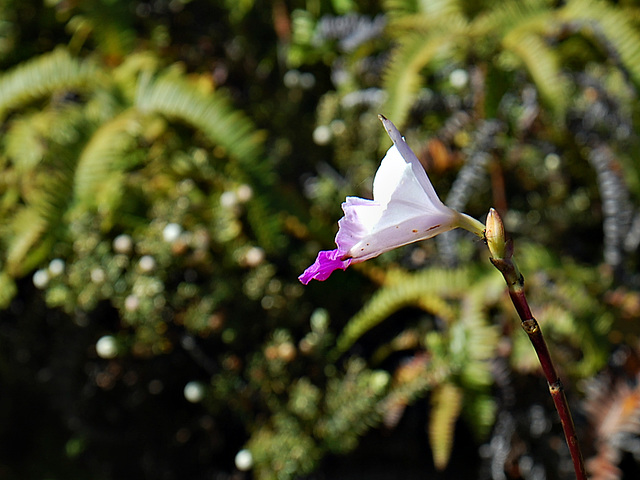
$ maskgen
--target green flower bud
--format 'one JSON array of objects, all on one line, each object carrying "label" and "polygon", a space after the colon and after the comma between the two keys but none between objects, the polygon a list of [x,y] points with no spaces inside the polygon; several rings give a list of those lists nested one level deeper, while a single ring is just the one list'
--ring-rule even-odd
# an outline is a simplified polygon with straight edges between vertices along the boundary
[{"label": "green flower bud", "polygon": [[506,241],[504,225],[498,213],[495,209],[491,208],[488,214],[486,222],[485,239],[493,259],[504,259],[507,255],[507,241]]}]

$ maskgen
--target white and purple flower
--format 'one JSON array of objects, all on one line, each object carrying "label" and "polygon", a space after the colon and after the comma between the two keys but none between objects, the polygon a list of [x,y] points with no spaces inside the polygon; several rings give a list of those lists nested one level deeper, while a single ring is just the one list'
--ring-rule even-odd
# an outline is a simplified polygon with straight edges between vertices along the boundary
[{"label": "white and purple flower", "polygon": [[438,234],[460,227],[483,237],[484,225],[475,219],[450,208],[441,202],[421,164],[393,123],[383,116],[378,115],[393,143],[382,161],[373,181],[373,200],[348,196],[342,206],[345,216],[338,221],[339,229],[335,239],[338,249],[319,252],[316,261],[298,278],[306,286],[312,279],[326,280],[334,270],[340,269],[344,270],[353,263],[359,263],[401,246],[433,237]]}]

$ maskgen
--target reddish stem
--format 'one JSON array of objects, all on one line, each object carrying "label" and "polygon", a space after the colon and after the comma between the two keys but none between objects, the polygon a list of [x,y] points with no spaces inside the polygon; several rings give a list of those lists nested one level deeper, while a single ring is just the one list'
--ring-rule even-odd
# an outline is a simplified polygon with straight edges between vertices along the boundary
[{"label": "reddish stem", "polygon": [[553,401],[560,418],[566,440],[571,456],[577,480],[588,480],[572,417],[561,380],[558,376],[540,327],[532,314],[524,292],[524,279],[511,259],[495,259],[490,259],[494,265],[503,275],[508,286],[510,297],[521,320],[521,326],[528,336],[535,350],[548,384]]}]

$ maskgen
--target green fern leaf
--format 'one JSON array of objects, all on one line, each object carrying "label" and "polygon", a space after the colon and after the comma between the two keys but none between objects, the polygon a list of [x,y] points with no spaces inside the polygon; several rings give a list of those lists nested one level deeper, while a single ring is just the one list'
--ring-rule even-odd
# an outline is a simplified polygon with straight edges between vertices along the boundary
[{"label": "green fern leaf", "polygon": [[54,144],[33,174],[22,176],[22,198],[25,205],[19,209],[5,226],[7,239],[6,264],[7,271],[14,276],[20,276],[31,270],[47,257],[52,242],[59,234],[61,228],[64,224],[63,219],[71,200],[76,154],[73,147]]},{"label": "green fern leaf", "polygon": [[525,65],[542,98],[554,113],[557,118],[563,118],[567,107],[568,92],[567,83],[561,73],[559,56],[537,35],[515,30],[503,38],[503,46],[517,55]]},{"label": "green fern leaf", "polygon": [[262,135],[245,115],[233,108],[227,98],[221,93],[206,94],[196,89],[184,80],[167,74],[156,79],[144,78],[140,81],[135,103],[142,112],[161,114],[170,119],[178,119],[201,130],[229,160],[227,170],[232,177],[251,184],[254,189],[255,196],[246,206],[248,213],[248,219],[256,236],[265,250],[272,251],[284,246],[280,217],[271,211],[272,207],[262,197],[274,180],[274,173],[263,157]]},{"label": "green fern leaf", "polygon": [[100,205],[107,211],[113,209],[120,196],[113,192],[105,198],[106,188],[109,178],[120,173],[124,165],[123,159],[126,151],[134,147],[136,135],[140,134],[142,127],[139,112],[133,108],[125,111],[108,122],[100,126],[93,134],[79,156],[75,174],[75,183],[74,187],[76,201],[84,208],[92,208]]},{"label": "green fern leaf", "polygon": [[638,16],[638,9],[633,9],[629,11],[598,0],[575,0],[567,2],[560,12],[561,17],[567,22],[583,22],[584,26],[581,30],[582,34],[593,39],[594,43],[603,47],[608,50],[611,57],[618,60],[624,70],[628,72],[637,89],[640,88],[640,35],[631,21],[634,15]]},{"label": "green fern leaf", "polygon": [[419,4],[418,0],[383,0],[383,5],[384,9],[392,18],[396,16],[403,16],[419,12]]},{"label": "green fern leaf", "polygon": [[220,93],[205,94],[195,88],[185,80],[166,75],[155,79],[146,80],[142,79],[139,83],[135,104],[144,113],[157,113],[173,119],[178,119],[199,129],[215,144],[225,150],[230,157],[241,165],[245,173],[260,185],[268,183],[274,174],[264,168],[265,163],[262,157],[262,148],[261,135],[246,116],[233,108],[225,96]]},{"label": "green fern leaf", "polygon": [[554,2],[550,0],[509,0],[501,2],[496,2],[493,7],[482,12],[473,22],[475,35],[491,35],[498,38],[503,37],[513,30],[521,30],[533,33],[543,34],[557,28],[557,21],[555,15]]},{"label": "green fern leaf", "polygon": [[28,265],[25,259],[29,251],[33,249],[43,237],[47,231],[48,225],[45,219],[33,208],[23,207],[20,211],[16,212],[10,222],[7,226],[11,233],[8,236],[8,246],[6,252],[6,268],[8,273],[14,277],[20,276],[30,270],[31,265]]},{"label": "green fern leaf", "polygon": [[15,167],[18,174],[21,175],[30,171],[39,164],[46,154],[46,138],[47,130],[51,128],[51,117],[50,112],[38,112],[32,115],[26,115],[12,122],[5,135],[5,151],[11,162]]},{"label": "green fern leaf", "polygon": [[392,58],[387,68],[383,79],[383,83],[388,96],[382,111],[400,127],[405,123],[412,103],[419,89],[423,83],[422,70],[439,55],[444,55],[451,52],[455,44],[455,36],[452,34],[430,37],[418,34],[410,34],[401,39],[400,44],[392,54]]},{"label": "green fern leaf", "polygon": [[461,413],[463,396],[462,390],[458,387],[450,383],[443,383],[433,390],[431,400],[431,410],[429,424],[429,440],[433,455],[434,463],[437,469],[442,470],[446,467],[449,461],[453,445],[455,424]]},{"label": "green fern leaf", "polygon": [[0,309],[4,310],[9,307],[9,305],[17,293],[17,286],[14,280],[8,273],[4,271],[0,271]]},{"label": "green fern leaf", "polygon": [[434,309],[431,313],[448,315],[451,310],[438,299],[462,290],[468,287],[470,280],[470,272],[464,269],[452,270],[432,269],[391,281],[391,285],[381,288],[362,309],[347,324],[338,339],[332,355],[338,356],[346,351],[363,335],[399,309],[409,305],[415,305]]},{"label": "green fern leaf", "polygon": [[62,90],[86,87],[99,81],[100,70],[90,62],[83,62],[71,57],[65,49],[59,48],[50,53],[39,56],[12,69],[0,77],[0,119],[6,115],[7,111],[34,100]]}]

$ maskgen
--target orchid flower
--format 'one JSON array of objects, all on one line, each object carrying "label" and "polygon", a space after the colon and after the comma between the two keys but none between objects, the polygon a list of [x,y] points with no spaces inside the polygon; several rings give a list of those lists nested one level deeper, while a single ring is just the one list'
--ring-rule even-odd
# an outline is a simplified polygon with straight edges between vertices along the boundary
[{"label": "orchid flower", "polygon": [[316,261],[299,276],[299,280],[306,285],[313,279],[325,280],[337,269],[344,270],[353,263],[359,263],[401,246],[433,237],[441,233],[461,227],[483,238],[485,226],[477,220],[444,205],[437,194],[420,162],[393,123],[383,116],[378,115],[393,143],[376,172],[373,183],[373,200],[348,196],[342,206],[345,216],[338,221],[339,229],[335,238],[337,249],[319,252]]}]

